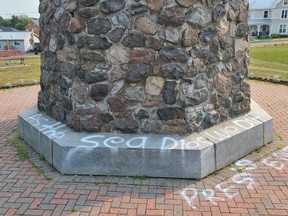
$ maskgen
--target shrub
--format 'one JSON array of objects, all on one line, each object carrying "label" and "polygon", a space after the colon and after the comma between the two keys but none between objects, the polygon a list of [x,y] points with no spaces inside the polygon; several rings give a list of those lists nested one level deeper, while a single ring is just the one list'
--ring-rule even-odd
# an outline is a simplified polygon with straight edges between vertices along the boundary
[{"label": "shrub", "polygon": [[282,36],[278,33],[272,33],[271,36],[271,38],[280,38]]},{"label": "shrub", "polygon": [[18,83],[20,86],[24,86],[25,85],[25,81],[22,79],[18,81]]},{"label": "shrub", "polygon": [[278,75],[273,75],[273,82],[280,82],[281,80],[280,76]]},{"label": "shrub", "polygon": [[288,35],[285,35],[277,33],[273,33],[272,35],[271,33],[271,38],[283,38],[288,37]]},{"label": "shrub", "polygon": [[1,88],[9,88],[13,87],[13,85],[9,83],[7,83],[3,85],[2,84]]},{"label": "shrub", "polygon": [[32,82],[31,80],[29,84],[32,85],[38,84],[41,83],[37,80],[32,80]]}]

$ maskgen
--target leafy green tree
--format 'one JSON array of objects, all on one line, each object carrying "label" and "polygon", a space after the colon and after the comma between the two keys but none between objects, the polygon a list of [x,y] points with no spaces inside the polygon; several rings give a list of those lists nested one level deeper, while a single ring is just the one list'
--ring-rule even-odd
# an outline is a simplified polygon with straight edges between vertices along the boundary
[{"label": "leafy green tree", "polygon": [[23,15],[18,16],[16,15],[12,15],[11,19],[2,19],[4,18],[0,17],[0,25],[7,26],[9,26],[15,28],[19,30],[25,30],[25,26],[30,22],[31,18],[27,17],[29,16]]},{"label": "leafy green tree", "polygon": [[13,28],[15,28],[17,23],[19,22],[19,17],[16,15],[12,15],[12,18],[9,20],[11,20],[11,24]]},{"label": "leafy green tree", "polygon": [[12,28],[12,24],[10,19],[3,19],[2,24],[4,26],[11,26]]},{"label": "leafy green tree", "polygon": [[25,30],[25,26],[32,20],[28,17],[26,16],[20,16],[18,21],[15,26],[16,29],[21,30]]},{"label": "leafy green tree", "polygon": [[1,26],[4,19],[1,15],[0,17],[0,24]]}]

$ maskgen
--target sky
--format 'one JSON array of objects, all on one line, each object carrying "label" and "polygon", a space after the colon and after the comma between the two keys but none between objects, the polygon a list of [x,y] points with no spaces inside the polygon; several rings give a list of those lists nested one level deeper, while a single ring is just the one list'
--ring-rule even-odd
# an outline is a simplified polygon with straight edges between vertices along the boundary
[{"label": "sky", "polygon": [[39,0],[0,0],[0,16],[2,16],[4,18],[11,18],[12,15],[28,15],[29,17],[38,18],[39,18],[38,8],[39,2]]}]

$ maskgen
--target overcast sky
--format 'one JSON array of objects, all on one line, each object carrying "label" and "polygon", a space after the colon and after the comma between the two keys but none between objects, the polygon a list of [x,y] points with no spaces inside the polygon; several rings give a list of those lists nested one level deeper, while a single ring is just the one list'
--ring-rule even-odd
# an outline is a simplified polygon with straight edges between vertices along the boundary
[{"label": "overcast sky", "polygon": [[30,17],[38,18],[39,16],[38,10],[39,0],[0,0],[0,16],[2,16],[4,18],[11,18],[12,15],[27,15]]}]

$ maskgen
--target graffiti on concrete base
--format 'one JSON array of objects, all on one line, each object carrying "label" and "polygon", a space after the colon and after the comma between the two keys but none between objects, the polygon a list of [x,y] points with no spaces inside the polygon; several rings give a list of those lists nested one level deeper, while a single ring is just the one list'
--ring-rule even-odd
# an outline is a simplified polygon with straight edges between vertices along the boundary
[{"label": "graffiti on concrete base", "polygon": [[[59,122],[54,123],[56,122],[51,123],[51,119],[45,115],[43,114],[38,114],[31,116],[26,119],[31,125],[37,127],[39,131],[45,135],[50,139],[63,138],[68,131],[70,131],[65,125]],[[66,130],[62,130],[65,129],[66,127]]]}]

